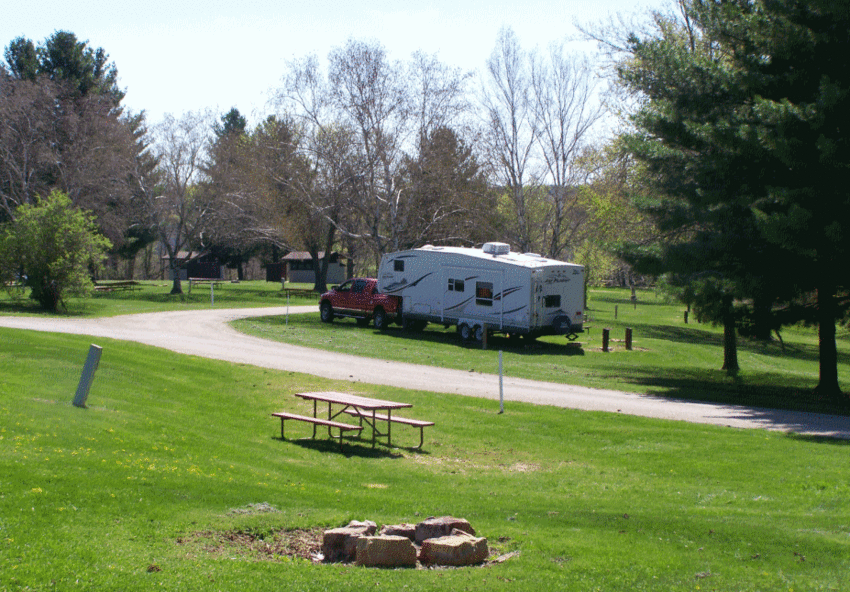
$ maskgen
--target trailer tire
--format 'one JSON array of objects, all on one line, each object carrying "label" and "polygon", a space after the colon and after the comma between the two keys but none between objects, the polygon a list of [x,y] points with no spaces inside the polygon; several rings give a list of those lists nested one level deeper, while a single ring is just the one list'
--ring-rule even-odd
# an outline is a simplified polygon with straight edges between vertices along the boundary
[{"label": "trailer tire", "polygon": [[483,342],[484,338],[484,330],[482,326],[481,325],[477,325],[474,330],[474,337],[475,341],[479,343]]},{"label": "trailer tire", "polygon": [[387,328],[387,318],[386,313],[383,308],[378,307],[374,310],[373,321],[375,329],[379,330],[383,330]]},{"label": "trailer tire", "polygon": [[473,336],[473,332],[471,327],[468,324],[464,323],[458,326],[458,328],[461,338],[465,342],[471,340]]},{"label": "trailer tire", "polygon": [[334,317],[334,313],[332,307],[328,301],[323,301],[320,307],[320,317],[322,322],[328,323],[332,322]]}]

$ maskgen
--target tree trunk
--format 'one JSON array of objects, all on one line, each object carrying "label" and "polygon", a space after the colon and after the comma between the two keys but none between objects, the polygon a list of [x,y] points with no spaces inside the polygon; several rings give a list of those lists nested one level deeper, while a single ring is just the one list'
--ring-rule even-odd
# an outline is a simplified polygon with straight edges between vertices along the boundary
[{"label": "tree trunk", "polygon": [[820,284],[817,290],[817,297],[818,301],[817,314],[819,329],[819,382],[815,390],[816,395],[823,399],[828,399],[840,404],[847,404],[847,400],[843,395],[838,383],[836,334],[835,321],[836,315],[835,288],[833,283],[827,279]]},{"label": "tree trunk", "polygon": [[722,369],[731,375],[737,374],[739,367],[737,353],[737,337],[735,321],[732,300],[732,296],[724,296],[723,300],[724,308],[723,324],[724,326],[724,361]]},{"label": "tree trunk", "polygon": [[169,294],[174,295],[183,294],[180,276],[180,270],[178,266],[172,264],[171,268],[173,283],[171,293]]}]

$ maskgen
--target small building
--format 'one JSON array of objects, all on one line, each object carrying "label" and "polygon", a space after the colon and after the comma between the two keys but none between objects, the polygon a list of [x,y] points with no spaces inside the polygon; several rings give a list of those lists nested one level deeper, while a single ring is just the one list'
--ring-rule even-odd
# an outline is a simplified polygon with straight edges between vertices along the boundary
[{"label": "small building", "polygon": [[270,263],[265,265],[266,277],[266,282],[273,282],[277,283],[286,280],[286,262],[279,262],[277,263]]},{"label": "small building", "polygon": [[[186,280],[190,278],[219,279],[223,279],[223,267],[217,259],[211,255],[207,253],[191,251],[179,251],[177,255],[179,266],[180,280]],[[169,279],[170,257],[168,254],[164,254],[161,259],[163,266],[164,275]]]},{"label": "small building", "polygon": [[[286,272],[285,277],[287,281],[294,283],[304,283],[311,284],[315,283],[315,273],[314,264],[312,256],[309,252],[291,252],[282,259],[286,265]],[[341,257],[338,253],[331,253],[329,258],[326,282],[329,284],[338,284],[343,282],[347,279],[346,268]],[[324,256],[324,252],[319,252],[320,259]]]}]

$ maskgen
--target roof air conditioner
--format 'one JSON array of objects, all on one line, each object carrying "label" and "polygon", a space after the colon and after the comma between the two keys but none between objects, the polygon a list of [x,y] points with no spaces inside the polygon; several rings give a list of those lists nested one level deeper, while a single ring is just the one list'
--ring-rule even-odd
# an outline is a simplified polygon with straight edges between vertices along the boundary
[{"label": "roof air conditioner", "polygon": [[490,242],[483,245],[483,253],[490,254],[495,256],[500,255],[506,255],[510,253],[510,245],[504,243],[494,242]]}]

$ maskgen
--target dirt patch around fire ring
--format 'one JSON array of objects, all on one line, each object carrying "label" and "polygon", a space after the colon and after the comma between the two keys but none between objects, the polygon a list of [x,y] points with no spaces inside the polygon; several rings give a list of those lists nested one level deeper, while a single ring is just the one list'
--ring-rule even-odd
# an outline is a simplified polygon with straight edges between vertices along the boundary
[{"label": "dirt patch around fire ring", "polygon": [[[324,526],[307,529],[283,529],[260,532],[251,528],[221,531],[201,531],[177,539],[177,544],[195,547],[196,551],[189,553],[199,555],[203,553],[225,558],[240,558],[250,561],[282,562],[296,560],[302,560],[314,563],[323,563],[321,551]],[[506,537],[499,537],[496,544],[490,543],[490,555],[486,562],[473,567],[486,567],[500,564],[518,555],[518,551],[507,552],[505,548],[511,541]],[[445,566],[434,566],[424,567],[417,563],[417,569],[449,569]],[[147,571],[159,571],[159,566],[151,565]]]}]

